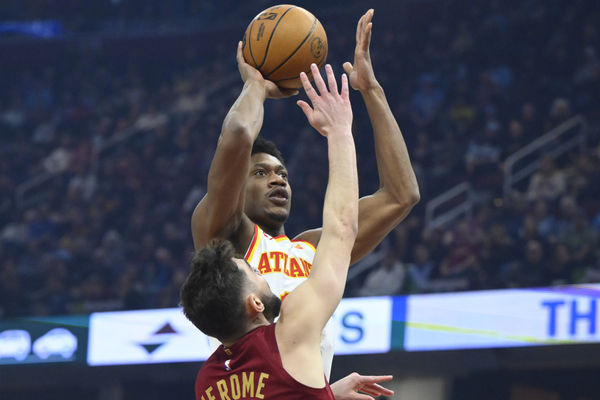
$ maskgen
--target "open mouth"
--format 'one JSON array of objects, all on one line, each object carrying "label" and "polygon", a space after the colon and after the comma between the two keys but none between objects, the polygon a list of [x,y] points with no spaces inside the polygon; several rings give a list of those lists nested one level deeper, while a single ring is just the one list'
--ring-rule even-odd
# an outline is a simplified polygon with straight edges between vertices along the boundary
[{"label": "open mouth", "polygon": [[268,198],[277,204],[284,204],[288,202],[289,196],[286,190],[282,188],[277,188],[272,191],[268,194]]}]

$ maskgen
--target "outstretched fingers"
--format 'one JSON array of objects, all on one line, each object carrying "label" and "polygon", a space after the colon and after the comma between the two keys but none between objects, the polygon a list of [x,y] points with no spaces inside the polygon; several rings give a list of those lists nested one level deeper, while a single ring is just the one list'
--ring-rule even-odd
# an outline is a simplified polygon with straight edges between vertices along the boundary
[{"label": "outstretched fingers", "polygon": [[372,20],[374,12],[374,9],[369,9],[361,18],[358,25],[357,30],[357,43],[360,49],[364,51],[368,51],[371,39],[372,24]]},{"label": "outstretched fingers", "polygon": [[348,78],[347,74],[343,73],[341,79],[341,86],[342,84],[341,94],[342,98],[346,101],[349,101],[349,91]]},{"label": "outstretched fingers", "polygon": [[364,15],[360,17],[357,25],[356,34],[356,42],[359,43],[362,35],[363,27],[365,16],[366,15]]},{"label": "outstretched fingers", "polygon": [[318,68],[315,63],[311,63],[311,71],[314,82],[318,90],[320,95],[322,96],[327,93],[328,93],[328,90],[326,85],[320,73]]},{"label": "outstretched fingers", "polygon": [[[306,73],[302,72],[300,74],[300,79],[304,89],[307,96],[313,104],[318,97],[318,95],[307,77]],[[306,116],[310,121],[313,111],[313,110],[309,104],[302,100],[298,100],[297,104],[302,110]]]},{"label": "outstretched fingers", "polygon": [[333,70],[330,64],[325,65],[325,69],[328,81],[329,92],[337,94],[338,93],[338,89],[336,79],[334,75]]},{"label": "outstretched fingers", "polygon": [[392,375],[386,375],[382,376],[361,376],[358,389],[362,392],[376,397],[381,395],[390,396],[394,394],[394,392],[378,384],[379,383],[387,382],[392,379]]},{"label": "outstretched fingers", "polygon": [[309,80],[307,74],[301,71],[300,75],[300,79],[304,90],[307,96],[313,104],[318,97],[318,94],[314,88]]},{"label": "outstretched fingers", "polygon": [[381,386],[377,384],[371,384],[361,388],[360,391],[376,397],[379,396],[385,395],[386,396],[392,396],[394,393],[394,391],[388,389]]},{"label": "outstretched fingers", "polygon": [[308,120],[310,121],[312,116],[313,111],[309,104],[302,100],[298,100],[297,103],[297,104],[301,109],[304,113]]}]

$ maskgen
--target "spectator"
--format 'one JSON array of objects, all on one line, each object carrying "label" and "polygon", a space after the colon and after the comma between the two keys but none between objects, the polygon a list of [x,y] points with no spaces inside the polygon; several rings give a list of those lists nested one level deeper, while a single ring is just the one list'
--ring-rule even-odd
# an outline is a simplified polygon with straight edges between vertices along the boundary
[{"label": "spectator", "polygon": [[572,117],[572,114],[570,102],[567,99],[559,97],[554,100],[551,106],[548,118],[545,124],[544,130],[547,132],[556,127],[567,120]]},{"label": "spectator", "polygon": [[528,200],[537,200],[539,199],[554,200],[563,194],[566,188],[566,178],[564,173],[557,168],[553,159],[549,156],[544,156],[541,161],[539,170],[532,176],[527,193]]},{"label": "spectator", "polygon": [[521,149],[527,144],[527,139],[525,135],[525,131],[523,126],[521,122],[514,119],[509,122],[508,129],[508,139],[507,143],[504,147],[503,152],[503,159]]},{"label": "spectator", "polygon": [[499,278],[503,270],[507,268],[514,259],[517,249],[514,240],[508,234],[504,225],[500,223],[493,223],[484,236],[486,238],[482,252],[482,268],[485,275],[486,286],[489,288],[501,288],[503,285]]},{"label": "spectator", "polygon": [[395,249],[391,246],[386,249],[383,257],[379,265],[372,270],[367,276],[363,285],[358,291],[359,296],[382,296],[399,294],[404,285],[406,270],[405,266],[397,257]]},{"label": "spectator", "polygon": [[546,278],[547,258],[545,251],[541,243],[536,240],[529,240],[525,246],[523,259],[513,262],[509,269],[509,275],[504,284],[509,287],[532,287],[541,286],[548,283]]},{"label": "spectator", "polygon": [[548,283],[552,285],[565,285],[573,281],[572,277],[574,264],[572,259],[570,249],[565,245],[559,244],[554,247],[553,255],[551,259],[550,270],[548,273]]},{"label": "spectator", "polygon": [[412,98],[412,102],[413,118],[417,126],[424,127],[431,123],[438,113],[444,99],[444,94],[442,90],[435,85],[435,80],[433,76],[429,74],[425,74],[420,77],[419,88]]},{"label": "spectator", "polygon": [[429,284],[435,273],[435,266],[430,258],[429,251],[425,245],[419,243],[414,250],[414,262],[410,263],[407,270],[408,276],[408,281],[407,285],[409,293],[423,293],[429,291]]},{"label": "spectator", "polygon": [[[8,315],[117,308],[141,308],[177,305],[176,291],[191,248],[186,221],[206,189],[205,176],[217,138],[226,100],[235,96],[228,83],[230,48],[237,38],[220,31],[223,39],[210,49],[210,58],[198,44],[195,34],[174,39],[167,35],[151,46],[135,46],[111,31],[112,39],[136,50],[125,67],[106,46],[68,48],[31,40],[27,58],[16,52],[0,78],[0,85],[7,95],[0,98],[0,270],[0,308]],[[551,7],[525,2],[510,9],[475,5],[458,21],[428,13],[427,29],[413,13],[400,36],[393,25],[380,25],[381,43],[373,57],[382,57],[380,76],[386,83],[388,98],[403,130],[420,183],[422,203],[395,232],[396,259],[410,260],[403,287],[415,292],[521,286],[539,282],[523,266],[526,253],[518,243],[539,243],[547,261],[541,282],[598,280],[600,220],[600,167],[598,137],[593,128],[588,136],[589,151],[562,158],[559,167],[547,156],[522,196],[501,197],[498,167],[505,158],[573,115],[582,113],[594,128],[600,116],[597,26],[580,18],[593,14],[593,2],[558,1]],[[300,225],[320,226],[326,154],[318,151],[320,139],[305,130],[301,116],[281,102],[271,103],[264,131],[283,148],[291,173],[306,190],[293,194],[298,213],[289,224],[290,234]],[[420,224],[427,201],[464,180],[492,197],[494,208],[480,221],[428,230]],[[111,23],[111,7],[98,6],[101,11],[72,24],[68,34],[86,28],[91,38]],[[330,49],[352,54],[339,11],[332,3],[329,25],[338,30],[330,35]],[[365,115],[356,108],[355,128],[359,159],[370,153]],[[161,16],[162,7],[145,8],[144,13],[166,27],[177,25],[169,16],[199,15],[183,7]],[[376,190],[376,167],[361,169],[362,190]],[[17,196],[17,191],[48,170],[55,176]],[[79,18],[79,10],[65,11],[57,19]],[[127,31],[129,11],[123,10],[119,27]],[[29,62],[39,48],[49,61]],[[30,18],[35,12],[21,5],[22,19]],[[220,5],[211,10],[211,21],[217,25]],[[227,14],[232,24],[247,10]],[[359,160],[360,165],[375,165],[374,160]],[[523,27],[532,28],[535,34],[523,35]],[[400,49],[406,62],[396,63]],[[211,27],[203,27],[202,35],[210,35]],[[506,58],[506,43],[514,43]],[[61,65],[47,63],[61,58]]]},{"label": "spectator", "polygon": [[594,249],[599,245],[598,235],[590,226],[587,220],[587,216],[582,212],[578,212],[574,217],[569,226],[563,233],[558,236],[558,243],[563,244],[572,252],[573,257],[573,261],[581,265],[590,264],[593,260]]}]

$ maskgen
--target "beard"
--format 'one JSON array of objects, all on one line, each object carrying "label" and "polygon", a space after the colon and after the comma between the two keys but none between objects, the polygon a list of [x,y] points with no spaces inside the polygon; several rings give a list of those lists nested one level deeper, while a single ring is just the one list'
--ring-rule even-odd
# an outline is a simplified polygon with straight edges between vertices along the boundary
[{"label": "beard", "polygon": [[279,315],[281,307],[281,299],[273,293],[267,294],[262,294],[261,299],[265,307],[263,313],[265,317],[269,322],[269,323],[273,323],[275,318]]}]

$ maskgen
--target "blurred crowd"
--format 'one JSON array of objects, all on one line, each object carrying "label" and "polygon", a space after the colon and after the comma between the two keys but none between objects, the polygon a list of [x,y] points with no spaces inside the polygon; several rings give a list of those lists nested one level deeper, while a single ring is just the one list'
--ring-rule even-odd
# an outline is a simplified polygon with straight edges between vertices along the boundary
[{"label": "blurred crowd", "polygon": [[[598,127],[600,120],[600,50],[599,11],[594,2],[526,0],[507,8],[498,1],[479,3],[448,0],[440,2],[412,1],[395,10],[391,3],[376,9],[372,47],[373,65],[403,132],[420,186],[422,201],[377,250],[378,261],[349,282],[347,294],[360,296],[600,282],[600,153]],[[241,15],[236,32],[213,31],[210,42],[205,36],[177,38],[178,54],[168,53],[169,41],[137,39],[129,57],[117,56],[93,43],[56,49],[61,63],[38,63],[4,71],[0,79],[0,233],[0,316],[40,315],[177,306],[179,288],[186,275],[192,246],[189,222],[192,211],[205,192],[206,177],[223,118],[241,88],[234,60],[235,44],[252,15]],[[293,189],[292,215],[286,229],[289,236],[320,225],[327,170],[326,147],[291,100],[267,101],[263,135],[279,144],[286,160]],[[536,173],[518,190],[505,197],[502,188],[506,157],[575,115],[583,115],[589,123],[587,148],[556,158],[544,156]],[[472,216],[438,229],[427,229],[423,215],[427,201],[464,180],[470,183],[481,199]],[[329,60],[339,72],[342,62],[353,57],[355,21],[363,10],[332,9],[322,20],[329,37]],[[370,194],[379,187],[370,125],[359,95],[353,94],[361,193]]]}]

